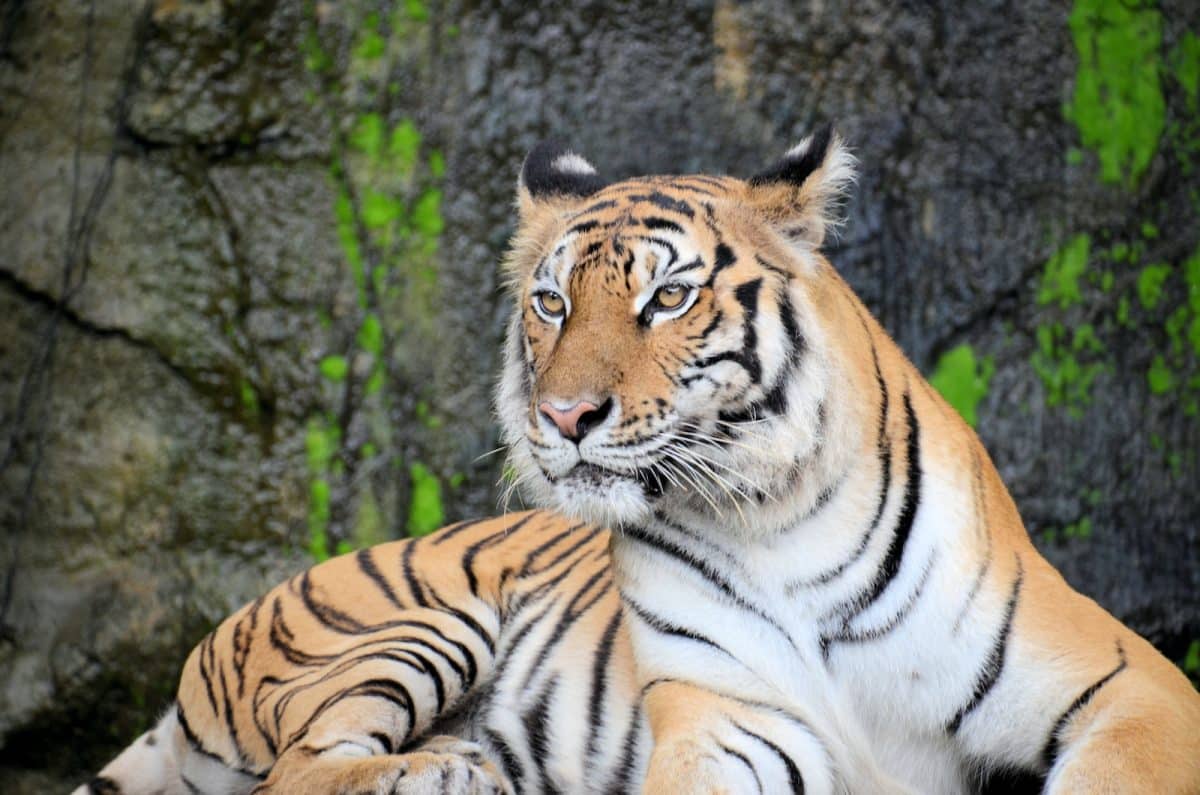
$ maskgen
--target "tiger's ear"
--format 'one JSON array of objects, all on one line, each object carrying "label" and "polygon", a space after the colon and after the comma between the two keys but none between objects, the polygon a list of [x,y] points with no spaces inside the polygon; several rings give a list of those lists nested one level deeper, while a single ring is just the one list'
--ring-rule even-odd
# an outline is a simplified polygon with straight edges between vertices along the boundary
[{"label": "tiger's ear", "polygon": [[549,140],[537,144],[526,156],[519,179],[517,200],[521,221],[528,221],[539,210],[548,207],[557,209],[596,192],[607,184],[587,160],[573,152],[561,142]]},{"label": "tiger's ear", "polygon": [[803,140],[774,165],[749,180],[749,202],[776,230],[793,243],[814,249],[820,247],[830,229],[840,224],[839,209],[847,190],[856,177],[854,166],[856,161],[841,138],[826,124]]}]

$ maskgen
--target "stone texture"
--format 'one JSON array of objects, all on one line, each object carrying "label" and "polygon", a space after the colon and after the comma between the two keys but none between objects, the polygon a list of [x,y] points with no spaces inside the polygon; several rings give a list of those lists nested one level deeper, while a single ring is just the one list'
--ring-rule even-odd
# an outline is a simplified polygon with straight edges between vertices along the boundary
[{"label": "stone texture", "polygon": [[[1136,237],[1143,220],[1159,227],[1142,260],[1178,263],[1200,243],[1192,176],[1167,139],[1135,189],[1101,184],[1094,158],[1068,163],[1079,133],[1063,116],[1077,66],[1065,7],[1055,2],[946,4],[731,2],[497,3],[449,2],[420,25],[393,26],[380,74],[363,74],[353,55],[369,10],[389,18],[383,4],[282,1],[10,2],[0,4],[0,504],[0,790],[33,792],[65,784],[100,761],[167,702],[178,664],[208,625],[307,559],[310,478],[304,436],[314,417],[337,416],[346,450],[358,453],[382,423],[390,443],[383,467],[347,454],[333,492],[331,530],[346,535],[370,496],[386,537],[405,532],[411,462],[422,461],[442,480],[447,519],[495,511],[499,463],[489,402],[506,309],[496,268],[512,225],[511,194],[523,152],[548,134],[565,138],[611,176],[668,171],[755,172],[821,121],[835,120],[860,157],[863,172],[832,258],[917,364],[928,372],[941,353],[964,341],[995,360],[996,374],[979,410],[979,430],[1040,545],[1071,581],[1178,658],[1200,631],[1200,512],[1196,463],[1200,426],[1175,398],[1150,395],[1144,372],[1167,341],[1160,325],[1113,330],[1091,403],[1076,416],[1046,404],[1045,388],[1029,363],[1040,324],[1107,323],[1138,270],[1114,268],[1114,290],[1085,284],[1085,304],[1068,314],[1035,301],[1042,265],[1072,235],[1088,232],[1099,246]],[[356,116],[370,110],[392,124],[409,117],[447,160],[435,289],[422,317],[388,317],[389,377],[386,402],[317,375],[321,357],[350,352],[363,314],[335,221],[339,162]],[[1200,26],[1200,6],[1164,1],[1164,50]],[[1188,99],[1164,77],[1169,122],[1184,119]],[[1086,515],[1093,523],[1089,539],[1045,535]],[[331,58],[329,70],[310,70],[314,40]],[[1164,300],[1172,307],[1186,299],[1175,285]]]}]

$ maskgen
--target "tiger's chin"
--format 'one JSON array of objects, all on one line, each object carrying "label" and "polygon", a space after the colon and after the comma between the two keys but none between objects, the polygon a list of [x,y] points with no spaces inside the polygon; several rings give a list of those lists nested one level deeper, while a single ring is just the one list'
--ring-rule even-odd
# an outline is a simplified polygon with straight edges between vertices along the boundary
[{"label": "tiger's chin", "polygon": [[648,489],[640,478],[588,465],[581,465],[553,483],[552,490],[553,507],[561,513],[581,520],[614,528],[645,521],[652,514],[652,499],[661,493],[654,489]]}]

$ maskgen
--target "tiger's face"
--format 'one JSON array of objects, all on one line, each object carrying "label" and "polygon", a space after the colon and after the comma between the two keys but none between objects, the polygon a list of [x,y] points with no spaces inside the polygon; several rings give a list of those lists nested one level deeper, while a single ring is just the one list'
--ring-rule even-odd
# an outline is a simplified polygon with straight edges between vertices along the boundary
[{"label": "tiger's face", "polygon": [[[520,189],[521,223],[508,262],[516,306],[509,332],[504,375],[497,401],[512,462],[523,485],[538,501],[573,515],[616,526],[641,519],[662,502],[718,513],[764,502],[819,441],[825,369],[821,364],[820,325],[811,310],[813,276],[824,264],[815,250],[825,229],[827,201],[832,170],[849,168],[849,156],[826,133],[802,144],[766,177],[751,182],[703,176],[638,178],[604,186],[583,158],[545,144],[527,158]],[[826,172],[820,197],[812,176]],[[808,169],[803,179],[786,179],[797,167]]]}]

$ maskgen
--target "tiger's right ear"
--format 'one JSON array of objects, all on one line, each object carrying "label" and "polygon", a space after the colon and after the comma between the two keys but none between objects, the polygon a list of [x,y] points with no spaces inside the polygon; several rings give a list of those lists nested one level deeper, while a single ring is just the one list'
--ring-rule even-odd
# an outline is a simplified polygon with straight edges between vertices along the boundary
[{"label": "tiger's right ear", "polygon": [[517,202],[522,223],[529,221],[536,212],[546,207],[558,209],[579,199],[589,196],[603,188],[607,183],[587,160],[571,151],[561,142],[551,140],[538,143],[526,156],[519,179]]},{"label": "tiger's right ear", "polygon": [[772,166],[749,180],[749,202],[780,233],[793,244],[802,248],[816,249],[821,246],[829,230],[840,223],[840,203],[855,178],[855,159],[831,126],[825,125],[803,140]]}]

